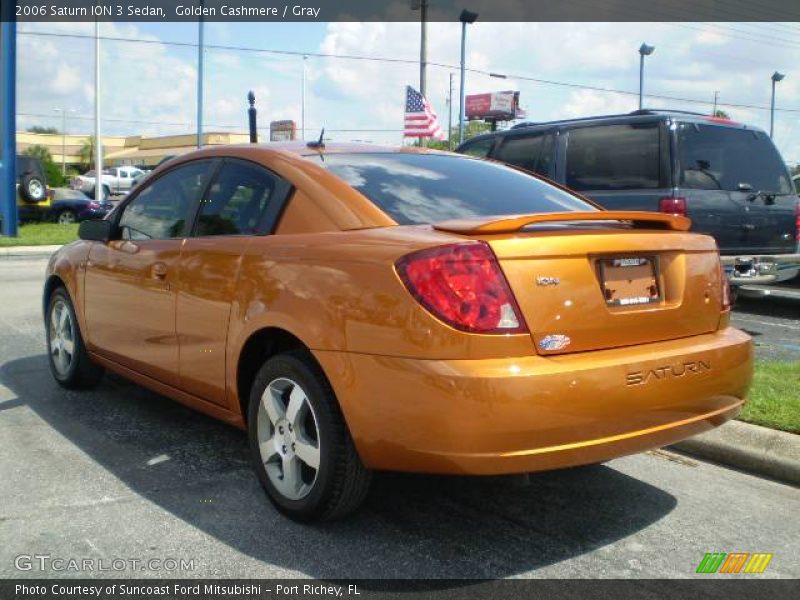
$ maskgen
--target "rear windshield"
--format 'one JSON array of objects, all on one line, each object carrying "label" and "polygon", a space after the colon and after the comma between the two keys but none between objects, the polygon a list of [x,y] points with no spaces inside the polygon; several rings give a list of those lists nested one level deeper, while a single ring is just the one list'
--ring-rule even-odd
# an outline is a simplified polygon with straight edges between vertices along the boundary
[{"label": "rear windshield", "polygon": [[681,167],[680,182],[681,187],[696,189],[736,191],[748,186],[753,190],[785,194],[792,193],[792,186],[787,172],[779,153],[766,134],[756,131],[721,126],[683,123],[680,127],[678,147]]},{"label": "rear windshield", "polygon": [[592,205],[532,176],[495,163],[452,155],[386,153],[332,154],[324,156],[323,166],[363,194],[400,224],[426,224],[451,219],[485,216],[596,210]]}]

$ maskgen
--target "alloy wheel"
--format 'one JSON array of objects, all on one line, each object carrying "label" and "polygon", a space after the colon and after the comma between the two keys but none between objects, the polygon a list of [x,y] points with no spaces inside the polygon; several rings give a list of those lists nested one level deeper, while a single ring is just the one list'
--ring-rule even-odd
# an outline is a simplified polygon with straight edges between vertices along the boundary
[{"label": "alloy wheel", "polygon": [[67,375],[74,358],[75,344],[75,327],[69,309],[64,301],[58,300],[51,309],[49,327],[49,344],[54,366],[59,374],[63,376]]},{"label": "alloy wheel", "polygon": [[45,193],[44,186],[40,181],[36,179],[32,179],[28,184],[28,191],[32,198],[39,198],[44,197]]},{"label": "alloy wheel", "polygon": [[59,214],[58,219],[58,224],[71,224],[75,223],[76,219],[74,214],[70,211],[64,211]]},{"label": "alloy wheel", "polygon": [[300,385],[288,378],[278,378],[269,383],[262,395],[258,410],[257,432],[260,455],[270,482],[281,495],[290,500],[300,500],[310,493],[317,478],[320,461],[320,439],[317,418],[306,393]]}]

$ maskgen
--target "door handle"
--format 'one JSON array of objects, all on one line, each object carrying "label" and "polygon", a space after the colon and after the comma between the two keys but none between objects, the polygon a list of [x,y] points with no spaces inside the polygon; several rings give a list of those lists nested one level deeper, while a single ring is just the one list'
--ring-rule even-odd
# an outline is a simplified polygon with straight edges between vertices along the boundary
[{"label": "door handle", "polygon": [[153,264],[152,269],[152,276],[157,279],[165,279],[167,275],[167,270],[168,272],[167,265],[163,262],[160,261]]}]

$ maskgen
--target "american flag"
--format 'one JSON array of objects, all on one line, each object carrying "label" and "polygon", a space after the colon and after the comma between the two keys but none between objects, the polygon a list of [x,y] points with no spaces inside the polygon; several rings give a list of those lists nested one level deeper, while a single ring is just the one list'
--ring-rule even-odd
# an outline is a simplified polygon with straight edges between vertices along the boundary
[{"label": "american flag", "polygon": [[404,137],[431,137],[440,140],[446,138],[439,124],[437,115],[429,103],[422,94],[410,86],[406,86],[406,104],[405,109],[404,132]]}]

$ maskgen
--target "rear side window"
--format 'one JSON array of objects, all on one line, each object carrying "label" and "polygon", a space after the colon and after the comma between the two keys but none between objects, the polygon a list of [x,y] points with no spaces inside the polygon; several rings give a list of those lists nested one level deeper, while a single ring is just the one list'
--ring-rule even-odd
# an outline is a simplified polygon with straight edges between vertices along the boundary
[{"label": "rear side window", "polygon": [[457,152],[471,156],[485,158],[489,154],[494,142],[494,138],[488,138],[466,143],[459,148]]},{"label": "rear side window", "polygon": [[714,125],[683,123],[679,127],[678,148],[681,168],[680,183],[682,187],[696,189],[736,191],[748,187],[755,191],[766,191],[784,194],[792,193],[792,185],[780,154],[764,132]]},{"label": "rear side window", "polygon": [[571,130],[568,135],[566,166],[566,185],[575,190],[654,189],[667,186],[661,173],[662,155],[661,128],[659,123],[626,124],[579,128]]},{"label": "rear side window", "polygon": [[261,168],[238,162],[226,162],[221,169],[219,174],[210,187],[201,203],[197,223],[196,236],[252,234],[256,232],[267,205],[275,189],[276,180],[271,174]]},{"label": "rear side window", "polygon": [[400,224],[426,224],[451,219],[484,216],[596,210],[593,206],[579,198],[530,175],[490,161],[481,161],[454,155],[387,153],[375,154],[328,154],[320,163],[368,198]]},{"label": "rear side window", "polygon": [[515,165],[544,176],[550,176],[554,150],[554,137],[551,131],[534,135],[506,137],[495,156],[498,160]]}]

